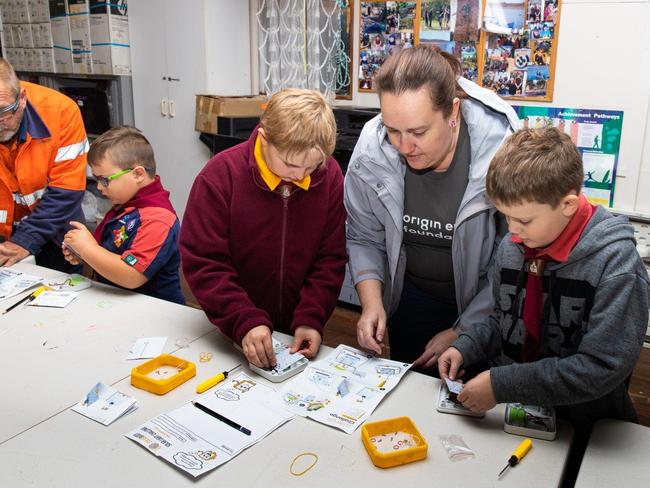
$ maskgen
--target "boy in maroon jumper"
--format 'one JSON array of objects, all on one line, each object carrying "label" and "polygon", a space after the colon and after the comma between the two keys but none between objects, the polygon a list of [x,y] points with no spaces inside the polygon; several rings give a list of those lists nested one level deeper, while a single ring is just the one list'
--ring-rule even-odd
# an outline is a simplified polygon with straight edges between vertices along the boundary
[{"label": "boy in maroon jumper", "polygon": [[342,285],[347,257],[345,249],[345,212],[342,199],[343,181],[341,170],[331,155],[335,147],[336,125],[331,108],[318,92],[301,89],[287,89],[273,95],[258,126],[247,141],[214,156],[197,177],[191,191],[182,224],[180,243],[183,271],[190,287],[208,317],[221,331],[240,344],[248,361],[260,367],[271,367],[275,365],[271,336],[273,330],[293,334],[295,338],[290,350],[312,358],[318,352],[324,325],[334,308]]}]

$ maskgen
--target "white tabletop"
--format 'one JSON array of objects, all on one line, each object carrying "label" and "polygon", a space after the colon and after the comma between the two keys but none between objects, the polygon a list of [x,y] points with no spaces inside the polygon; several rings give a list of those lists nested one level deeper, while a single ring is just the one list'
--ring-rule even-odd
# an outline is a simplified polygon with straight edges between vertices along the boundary
[{"label": "white tabletop", "polygon": [[[64,309],[56,309],[20,306],[0,317],[0,344],[2,399],[0,403],[0,443],[68,408],[78,401],[98,380],[110,385],[129,376],[130,370],[143,361],[125,361],[127,353],[135,341],[140,337],[168,336],[165,352],[175,351],[175,340],[184,336],[190,341],[214,330],[202,311],[93,282],[92,288],[79,292],[79,297]],[[60,276],[60,272],[28,264],[20,263],[15,268],[30,274],[46,277]],[[0,301],[3,310],[24,295]]]},{"label": "white tabletop", "polygon": [[575,486],[577,488],[589,488],[597,486],[616,486],[621,483],[627,488],[650,486],[650,464],[647,457],[650,452],[650,428],[633,423],[610,419],[606,419],[596,423],[593,429],[585,455],[582,462]]},{"label": "white tabletop", "polygon": [[[410,372],[377,409],[371,419],[377,420],[405,415],[411,417],[429,444],[429,455],[426,460],[386,470],[374,467],[361,442],[359,430],[350,435],[307,419],[296,418],[226,464],[195,481],[123,436],[150,418],[175,408],[196,396],[195,387],[203,379],[242,361],[242,357],[223,336],[214,330],[174,354],[194,361],[197,366],[197,376],[164,396],[157,396],[132,387],[128,378],[113,385],[120,391],[138,399],[138,410],[106,427],[67,409],[0,445],[0,485],[15,488],[25,486],[61,487],[76,486],[129,486],[146,487],[207,485],[212,486],[308,486],[312,487],[375,486],[449,486],[546,487],[558,485],[569,448],[571,429],[562,423],[556,441],[534,441],[534,447],[524,460],[499,481],[496,476],[523,438],[503,433],[503,407],[495,408],[482,420],[440,413],[435,410],[438,380]],[[97,354],[94,359],[93,372],[73,389],[66,385],[60,393],[60,404],[73,405],[97,379],[109,380],[107,371],[113,369],[125,375],[129,368],[122,353],[113,356],[109,345],[106,358]],[[447,457],[438,438],[442,434],[460,434],[476,455],[475,459],[453,463]],[[315,452],[319,457],[317,465],[302,477],[295,477],[288,472],[293,457],[303,452]],[[182,307],[172,306],[166,320],[177,322],[184,315]],[[140,302],[142,318],[161,303],[148,301]],[[197,361],[201,352],[212,352],[214,356],[208,364]],[[32,393],[14,392],[14,405],[24,402],[25,394],[34,397]],[[331,349],[322,347],[318,357],[323,357]],[[80,370],[83,363],[80,357],[73,362]]]}]

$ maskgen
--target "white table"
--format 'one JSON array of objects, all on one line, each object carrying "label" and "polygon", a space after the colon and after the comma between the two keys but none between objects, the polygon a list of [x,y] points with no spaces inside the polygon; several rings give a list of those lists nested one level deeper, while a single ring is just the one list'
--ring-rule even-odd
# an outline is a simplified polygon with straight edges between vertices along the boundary
[{"label": "white table", "polygon": [[[313,487],[362,486],[451,486],[546,487],[559,485],[570,442],[572,429],[561,423],[557,441],[534,441],[534,448],[523,461],[498,482],[497,475],[522,438],[503,433],[503,407],[495,408],[482,420],[440,413],[434,410],[439,380],[410,372],[372,415],[371,421],[405,415],[411,417],[429,444],[429,455],[426,460],[386,470],[374,467],[360,441],[360,430],[350,435],[307,419],[297,417],[223,466],[195,481],[123,436],[150,418],[175,408],[195,397],[195,386],[207,377],[242,362],[243,358],[223,336],[213,329],[199,311],[100,286],[92,289],[73,314],[60,323],[55,320],[61,312],[50,312],[45,329],[33,328],[34,310],[20,310],[22,325],[10,324],[8,332],[0,337],[2,352],[12,357],[12,364],[20,365],[30,352],[45,369],[34,367],[16,369],[15,379],[9,378],[13,373],[3,371],[0,378],[12,396],[4,396],[3,414],[12,418],[11,424],[2,419],[2,431],[15,432],[13,438],[0,440],[0,486],[16,488],[26,486],[50,487],[105,486],[149,487],[174,486],[307,486]],[[124,359],[132,340],[143,335],[196,336],[188,348],[177,350],[175,354],[193,361],[197,367],[197,376],[164,396],[159,396],[131,387],[128,375],[133,363]],[[106,427],[69,410],[96,381],[101,379],[138,400],[138,410]],[[454,463],[449,461],[438,438],[439,434],[460,434],[476,455],[475,459]],[[289,465],[295,456],[306,451],[318,453],[319,459],[314,468],[298,479],[289,473]],[[90,311],[98,300],[115,304],[106,314],[102,308],[90,324]],[[59,349],[48,351],[41,344],[44,340],[61,341]],[[199,363],[200,352],[212,352],[214,357],[209,363]],[[23,413],[22,406],[34,403],[31,412]],[[100,330],[86,331],[88,325],[98,325]],[[326,355],[330,349],[323,346],[318,357]],[[47,355],[62,350],[55,361]],[[53,335],[40,337],[34,330]],[[16,336],[10,347],[6,338]]]},{"label": "white table", "polygon": [[[97,381],[112,384],[128,376],[131,369],[143,361],[125,361],[127,353],[135,341],[140,337],[168,336],[165,352],[176,350],[175,340],[184,336],[190,341],[214,330],[202,311],[101,284],[94,283],[92,287],[79,293],[79,297],[64,309],[51,309],[21,305],[4,315],[0,315],[0,357],[3,365],[0,369],[0,381],[2,396],[0,403],[0,443],[68,408],[78,401]],[[60,276],[60,272],[28,264],[18,264],[15,268],[30,274],[46,277]],[[23,295],[0,301],[1,310],[20,299]]]},{"label": "white table", "polygon": [[621,484],[627,488],[641,487],[645,488],[650,486],[650,464],[647,459],[650,452],[650,428],[633,423],[610,419],[606,419],[596,423],[593,429],[580,469],[575,488],[589,488],[597,486],[609,487]]}]

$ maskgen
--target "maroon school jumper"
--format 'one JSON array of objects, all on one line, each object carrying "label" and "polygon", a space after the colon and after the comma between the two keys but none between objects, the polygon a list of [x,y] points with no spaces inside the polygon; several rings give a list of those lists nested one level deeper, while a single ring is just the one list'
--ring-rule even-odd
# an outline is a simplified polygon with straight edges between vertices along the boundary
[{"label": "maroon school jumper", "polygon": [[297,326],[307,325],[321,332],[335,306],[343,280],[347,256],[345,248],[345,210],[343,204],[343,177],[337,162],[330,156],[324,166],[312,174],[309,190],[305,191],[290,183],[281,182],[276,191],[271,191],[261,177],[254,156],[254,145],[258,133],[254,130],[249,140],[214,156],[196,178],[191,191],[182,224],[180,243],[183,272],[190,287],[211,322],[239,344],[249,330],[260,325],[269,325],[272,329],[291,334]]}]

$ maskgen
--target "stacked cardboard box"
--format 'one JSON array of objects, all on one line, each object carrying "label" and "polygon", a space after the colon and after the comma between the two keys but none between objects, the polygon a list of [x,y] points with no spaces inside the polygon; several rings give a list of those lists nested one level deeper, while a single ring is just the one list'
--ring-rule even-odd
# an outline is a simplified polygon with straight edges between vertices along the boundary
[{"label": "stacked cardboard box", "polygon": [[64,0],[49,0],[49,10],[51,33],[53,44],[53,57],[54,71],[57,73],[73,73],[72,50],[70,27],[66,1]]},{"label": "stacked cardboard box", "polygon": [[73,64],[73,73],[82,74],[93,74],[91,39],[90,30],[90,9],[88,0],[66,0],[70,30]]},{"label": "stacked cardboard box", "polygon": [[103,0],[90,0],[90,29],[92,45],[92,58],[94,74],[131,75],[130,49],[127,0],[117,3],[110,3]]},{"label": "stacked cardboard box", "polygon": [[2,44],[5,56],[18,71],[48,71],[51,65],[45,61],[52,59],[52,38],[50,28],[50,21],[48,0],[0,0],[0,11],[2,15]]}]

